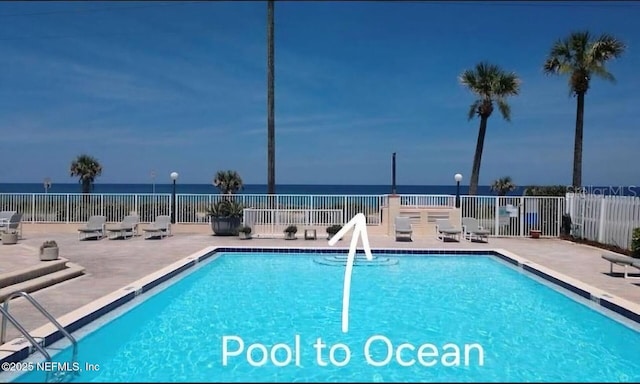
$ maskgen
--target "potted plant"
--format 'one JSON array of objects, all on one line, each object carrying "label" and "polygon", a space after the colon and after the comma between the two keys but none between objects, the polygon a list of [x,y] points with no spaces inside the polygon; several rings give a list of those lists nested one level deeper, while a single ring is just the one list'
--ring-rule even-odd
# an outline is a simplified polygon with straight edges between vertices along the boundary
[{"label": "potted plant", "polygon": [[342,229],[342,225],[336,224],[334,225],[332,225],[326,228],[326,231],[328,235],[328,238],[329,240],[334,236]]},{"label": "potted plant", "polygon": [[289,225],[284,231],[286,240],[292,240],[296,239],[297,227],[298,226],[293,225]]},{"label": "potted plant", "polygon": [[236,171],[230,170],[221,170],[216,173],[212,183],[219,191],[223,196],[221,200],[211,206],[207,210],[207,214],[210,218],[211,228],[215,235],[224,236],[235,236],[239,234],[238,229],[240,228],[243,214],[243,206],[239,203],[235,201],[233,194],[243,189],[243,182],[241,177]]},{"label": "potted plant", "polygon": [[241,224],[243,213],[243,205],[233,200],[224,199],[219,201],[212,205],[207,210],[207,214],[210,218],[211,228],[215,235],[224,236],[234,236],[238,235],[238,230]]},{"label": "potted plant", "polygon": [[1,234],[1,238],[3,246],[4,245],[10,245],[17,244],[18,240],[18,235],[16,232],[4,231]]},{"label": "potted plant", "polygon": [[248,226],[241,226],[238,230],[239,238],[242,239],[251,239],[251,236],[252,228]]},{"label": "potted plant", "polygon": [[45,261],[57,260],[59,255],[59,249],[57,243],[53,240],[46,240],[40,247],[40,260]]}]

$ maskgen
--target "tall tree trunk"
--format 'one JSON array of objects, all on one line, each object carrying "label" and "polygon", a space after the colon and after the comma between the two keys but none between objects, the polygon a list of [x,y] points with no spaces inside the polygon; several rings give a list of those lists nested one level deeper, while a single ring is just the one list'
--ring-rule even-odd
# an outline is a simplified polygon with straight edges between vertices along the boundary
[{"label": "tall tree trunk", "polygon": [[574,149],[573,172],[573,187],[576,189],[582,187],[582,160],[583,138],[584,107],[585,93],[580,91],[577,95],[577,104],[575,128]]},{"label": "tall tree trunk", "polygon": [[267,194],[275,194],[275,125],[274,116],[275,110],[274,101],[274,0],[268,0],[267,17],[267,89],[267,106],[268,154],[268,186]]},{"label": "tall tree trunk", "polygon": [[482,154],[486,132],[488,116],[481,116],[479,131],[477,141],[472,170],[469,187],[469,195],[476,195],[477,193]]},{"label": "tall tree trunk", "polygon": [[87,179],[82,181],[82,193],[85,194],[89,194],[91,191],[91,181]]}]

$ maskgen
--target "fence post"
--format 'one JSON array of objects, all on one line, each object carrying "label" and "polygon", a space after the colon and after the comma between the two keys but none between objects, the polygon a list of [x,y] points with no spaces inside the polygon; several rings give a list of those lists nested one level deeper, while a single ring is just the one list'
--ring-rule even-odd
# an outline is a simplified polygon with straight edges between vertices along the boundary
[{"label": "fence post", "polygon": [[35,209],[35,194],[32,194],[32,208],[31,221],[32,223],[35,222],[35,218],[36,214]]},{"label": "fence post", "polygon": [[67,192],[66,197],[66,210],[65,208],[66,214],[66,223],[68,224],[70,220],[70,196]]},{"label": "fence post", "polygon": [[522,195],[519,199],[518,214],[519,212],[519,234],[521,237],[525,236],[525,224],[524,220],[525,202],[525,197],[523,196]]},{"label": "fence post", "polygon": [[558,213],[556,229],[555,228],[556,232],[553,236],[559,237],[562,231],[562,225],[563,211],[562,202],[563,198],[561,197],[557,197],[555,203],[556,209]]},{"label": "fence post", "polygon": [[605,226],[606,220],[605,221],[606,215],[607,198],[603,196],[601,202],[600,211],[600,215],[598,225],[598,242],[603,243],[605,243],[605,234],[606,230]]},{"label": "fence post", "polygon": [[494,216],[495,214],[494,221],[494,235],[497,236],[499,235],[500,222],[499,221],[499,211],[500,197],[496,196],[495,201],[496,201],[495,206],[495,211]]},{"label": "fence post", "polygon": [[343,222],[346,223],[347,221],[347,196],[343,196]]}]

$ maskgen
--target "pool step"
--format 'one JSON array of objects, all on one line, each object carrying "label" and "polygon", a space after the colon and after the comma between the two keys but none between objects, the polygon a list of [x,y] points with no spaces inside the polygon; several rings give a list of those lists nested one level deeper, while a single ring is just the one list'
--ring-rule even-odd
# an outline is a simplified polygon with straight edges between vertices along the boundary
[{"label": "pool step", "polygon": [[84,268],[65,259],[59,259],[59,260],[43,262],[37,265],[19,270],[0,274],[0,301],[4,301],[9,295],[15,292],[22,291],[29,293],[36,291],[84,274]]},{"label": "pool step", "polygon": [[[398,259],[396,258],[373,256],[372,260],[368,260],[365,255],[357,254],[354,258],[354,266],[389,266],[398,264]],[[337,255],[335,256],[327,256],[315,258],[314,261],[315,263],[328,266],[346,266],[348,258],[348,255]]]}]

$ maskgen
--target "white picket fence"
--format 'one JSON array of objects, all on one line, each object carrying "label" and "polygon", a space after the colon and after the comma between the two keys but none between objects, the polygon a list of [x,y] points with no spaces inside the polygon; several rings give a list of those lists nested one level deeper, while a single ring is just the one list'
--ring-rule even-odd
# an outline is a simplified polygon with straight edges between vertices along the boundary
[{"label": "white picket fence", "polygon": [[589,194],[581,194],[567,193],[566,198],[566,212],[570,215],[574,228],[573,232],[575,236],[602,243],[629,249],[631,242],[633,229],[640,227],[640,197],[630,196],[609,196]]}]

